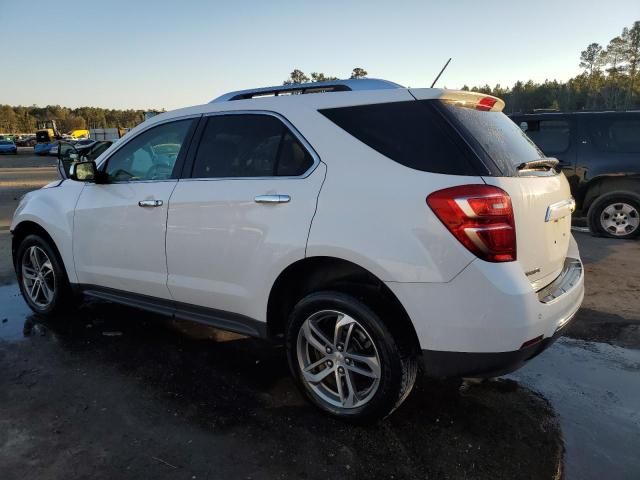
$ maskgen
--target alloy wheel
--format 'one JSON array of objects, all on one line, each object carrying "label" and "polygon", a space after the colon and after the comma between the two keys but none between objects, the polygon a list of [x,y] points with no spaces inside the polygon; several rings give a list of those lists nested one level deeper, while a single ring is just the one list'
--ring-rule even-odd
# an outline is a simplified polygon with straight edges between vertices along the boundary
[{"label": "alloy wheel", "polygon": [[610,234],[616,236],[625,236],[634,232],[640,226],[640,216],[637,209],[633,206],[623,202],[617,202],[607,206],[602,212],[600,217],[600,221],[603,229]]},{"label": "alloy wheel", "polygon": [[379,387],[381,376],[381,360],[372,338],[362,324],[347,314],[333,310],[324,310],[315,313],[306,319],[299,330],[297,340],[297,358],[303,381],[320,398],[332,406],[348,409],[361,407],[371,400]]},{"label": "alloy wheel", "polygon": [[43,249],[35,245],[28,248],[23,255],[21,267],[23,289],[33,304],[41,308],[47,308],[52,302],[54,298],[56,289],[56,280],[55,275],[51,261]]}]

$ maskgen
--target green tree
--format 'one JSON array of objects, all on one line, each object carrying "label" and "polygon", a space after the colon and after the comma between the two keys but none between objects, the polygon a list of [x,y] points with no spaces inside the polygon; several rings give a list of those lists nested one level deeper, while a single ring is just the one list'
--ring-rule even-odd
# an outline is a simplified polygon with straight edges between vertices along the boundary
[{"label": "green tree", "polygon": [[602,53],[603,49],[598,43],[591,43],[587,48],[581,52],[579,66],[584,69],[588,72],[590,76],[602,65],[603,59]]},{"label": "green tree", "polygon": [[0,133],[15,133],[17,125],[17,121],[15,113],[12,107],[8,105],[2,105],[0,108]]},{"label": "green tree", "polygon": [[310,79],[305,73],[298,69],[294,69],[290,74],[289,78],[284,81],[283,84],[286,85],[306,83],[310,81]]},{"label": "green tree", "polygon": [[311,81],[314,82],[330,81],[334,80],[338,80],[338,77],[330,76],[328,76],[323,73],[312,72],[311,75]]},{"label": "green tree", "polygon": [[360,67],[355,67],[352,71],[350,78],[351,79],[360,79],[364,78],[368,75],[367,71]]},{"label": "green tree", "polygon": [[630,29],[624,29],[621,37],[625,44],[625,59],[628,65],[629,78],[626,104],[628,108],[632,103],[640,59],[640,21],[635,21],[633,25]]}]

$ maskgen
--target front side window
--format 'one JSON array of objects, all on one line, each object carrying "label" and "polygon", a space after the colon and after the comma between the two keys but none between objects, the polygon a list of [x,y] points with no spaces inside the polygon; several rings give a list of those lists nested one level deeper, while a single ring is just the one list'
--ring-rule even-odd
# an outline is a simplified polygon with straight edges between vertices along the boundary
[{"label": "front side window", "polygon": [[158,125],[138,135],[117,151],[108,159],[105,172],[111,182],[136,181],[163,180],[171,178],[175,164],[193,120],[187,119]]},{"label": "front side window", "polygon": [[640,153],[640,118],[631,118],[630,116],[610,117],[593,116],[594,118],[589,119],[587,123],[589,132],[594,145],[599,150],[604,152],[619,153]]},{"label": "front side window", "polygon": [[278,119],[270,115],[248,114],[212,115],[207,120],[197,152],[192,174],[192,178],[236,178],[282,176],[298,176],[304,174],[313,164],[312,157],[283,123]]},{"label": "front side window", "polygon": [[569,122],[565,120],[528,120],[521,123],[521,127],[529,137],[546,155],[553,155],[563,153],[567,151],[570,145],[571,132]]}]

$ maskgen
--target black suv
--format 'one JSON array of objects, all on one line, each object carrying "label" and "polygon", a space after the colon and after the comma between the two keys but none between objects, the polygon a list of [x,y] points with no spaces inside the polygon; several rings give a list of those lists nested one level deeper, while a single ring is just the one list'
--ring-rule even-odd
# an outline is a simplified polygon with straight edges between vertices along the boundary
[{"label": "black suv", "polygon": [[548,156],[557,158],[568,180],[579,211],[586,215],[591,233],[617,238],[630,238],[640,234],[640,111],[626,112],[593,112],[512,114],[511,118],[539,147]]}]

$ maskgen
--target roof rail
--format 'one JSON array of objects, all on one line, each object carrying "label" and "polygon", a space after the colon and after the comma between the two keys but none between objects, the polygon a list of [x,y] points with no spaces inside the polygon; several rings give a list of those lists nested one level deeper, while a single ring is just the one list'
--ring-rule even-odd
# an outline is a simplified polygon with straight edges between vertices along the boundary
[{"label": "roof rail", "polygon": [[353,79],[293,84],[252,89],[230,92],[216,98],[209,103],[217,103],[236,100],[249,99],[262,96],[277,96],[281,95],[333,92],[346,91],[387,89],[404,88],[403,86],[390,81],[379,79]]}]

